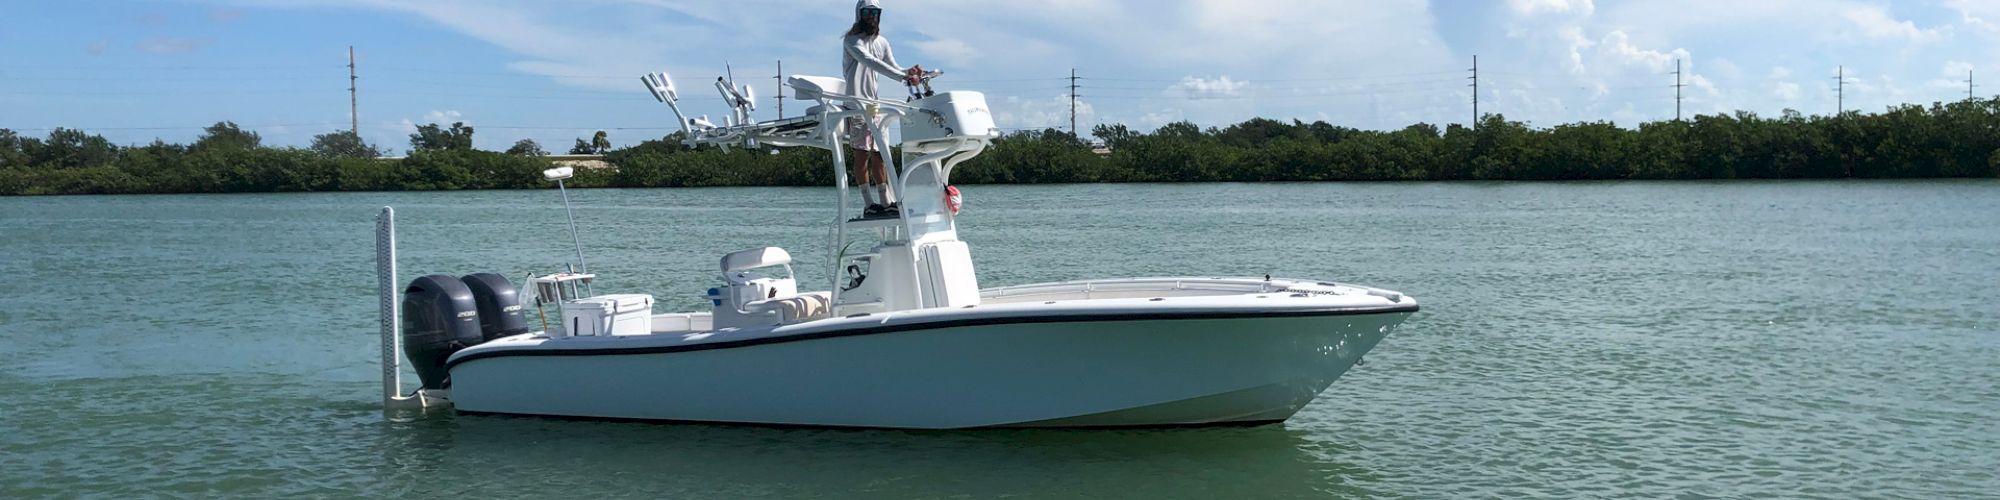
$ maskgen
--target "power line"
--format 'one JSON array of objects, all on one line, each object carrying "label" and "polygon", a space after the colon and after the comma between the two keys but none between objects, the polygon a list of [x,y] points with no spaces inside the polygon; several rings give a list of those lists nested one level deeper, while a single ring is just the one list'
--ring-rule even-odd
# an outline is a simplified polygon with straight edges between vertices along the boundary
[{"label": "power line", "polygon": [[509,99],[544,100],[604,101],[637,101],[640,96],[612,97],[600,97],[549,95],[511,95],[489,94],[473,94],[457,92],[439,92],[419,91],[388,90],[377,92],[382,94],[428,96],[498,98]]},{"label": "power line", "polygon": [[983,83],[1006,82],[1034,82],[1057,81],[1069,80],[1069,78],[1063,77],[1055,78],[1032,78],[1010,79],[982,79],[964,80],[956,79],[952,82],[959,83]]},{"label": "power line", "polygon": [[9,69],[44,71],[70,71],[85,72],[104,71],[127,72],[162,71],[262,71],[327,70],[335,68],[334,64],[322,65],[276,66],[196,66],[170,65],[154,66],[150,65],[132,66],[85,66],[9,65]]},{"label": "power line", "polygon": [[[1450,74],[1459,73],[1455,70],[1390,74],[1360,75],[1337,77],[1312,78],[1266,79],[1251,79],[1255,81],[1272,82],[1304,82],[1327,81],[1341,81],[1407,77]],[[1088,77],[1084,80],[1134,82],[1184,82],[1189,78],[1173,79],[1110,78]]]},{"label": "power line", "polygon": [[427,68],[389,67],[378,67],[377,71],[426,73],[441,74],[525,78],[553,78],[621,80],[633,78],[628,75],[578,74],[530,74],[515,72],[468,71],[454,70],[447,70]]},{"label": "power line", "polygon": [[302,89],[183,89],[186,91],[107,92],[85,91],[0,91],[0,95],[57,96],[176,96],[199,95],[231,96],[249,94],[307,94],[337,90],[333,88],[309,88]]},{"label": "power line", "polygon": [[595,130],[610,131],[633,130],[681,130],[677,127],[586,127],[564,126],[507,126],[485,125],[470,125],[475,129],[526,130]]},{"label": "power line", "polygon": [[1437,92],[1442,89],[1432,88],[1410,88],[1395,90],[1366,90],[1342,92],[1328,92],[1287,95],[1187,95],[1117,96],[1094,96],[1093,99],[1134,100],[1202,101],[1207,100],[1245,100],[1252,99],[1269,100],[1312,99],[1334,97],[1368,96],[1425,92]]},{"label": "power line", "polygon": [[[1412,85],[1416,85],[1454,83],[1460,80],[1456,78],[1435,79],[1351,84],[1343,84],[1320,87],[1270,87],[1259,90],[1359,90],[1364,88],[1381,87],[1404,87]],[[1161,87],[1098,86],[1093,85],[1088,87],[1094,90],[1122,90],[1163,91],[1185,89],[1180,85]],[[1262,82],[1281,81],[1283,80],[1256,80]],[[1245,84],[1252,83],[1245,80]]]},{"label": "power line", "polygon": [[57,76],[8,76],[0,75],[0,80],[17,81],[84,81],[110,83],[126,83],[151,84],[161,82],[195,82],[218,81],[300,81],[321,79],[324,75],[270,76],[201,76],[185,77],[163,76],[147,76],[142,79],[123,80],[105,76],[79,77]]},{"label": "power line", "polygon": [[[27,130],[48,131],[59,129],[89,131],[113,131],[176,130],[196,130],[205,129],[210,126],[145,126],[143,127],[6,127],[10,130],[23,131]],[[281,124],[250,125],[238,126],[245,129],[290,127],[320,126],[327,123],[319,123]]]}]

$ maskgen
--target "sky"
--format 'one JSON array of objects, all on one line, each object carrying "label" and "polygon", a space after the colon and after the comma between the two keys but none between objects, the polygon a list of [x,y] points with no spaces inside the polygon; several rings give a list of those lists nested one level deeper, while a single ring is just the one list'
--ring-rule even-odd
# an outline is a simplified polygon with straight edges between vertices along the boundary
[{"label": "sky", "polygon": [[[1969,77],[1982,98],[2000,93],[2000,0],[1013,0],[884,0],[884,30],[900,63],[944,70],[941,89],[983,91],[1003,129],[1067,128],[1074,69],[1079,126],[1118,122],[1143,131],[1179,120],[1220,127],[1255,117],[1316,121],[1363,129],[1397,129],[1415,123],[1464,123],[1473,117],[1472,59],[1478,57],[1478,109],[1539,126],[1605,120],[1625,126],[1674,117],[1677,60],[1683,113],[1823,114],[1964,99]],[[675,128],[673,116],[644,90],[637,77],[652,70],[674,74],[690,114],[726,114],[709,82],[728,71],[760,95],[759,118],[777,117],[778,61],[786,74],[838,75],[839,36],[852,20],[853,0],[75,0],[4,0],[9,19],[0,25],[0,127],[43,136],[53,127],[82,128],[122,144],[192,141],[205,126],[225,119],[261,133],[267,145],[306,145],[314,135],[349,128],[348,46],[357,54],[359,131],[369,141],[401,152],[416,124],[461,122],[474,126],[477,147],[499,150],[528,137],[557,152],[601,129],[619,146],[659,137]],[[792,99],[785,110],[796,114],[807,104]],[[902,91],[885,80],[884,94]]]}]

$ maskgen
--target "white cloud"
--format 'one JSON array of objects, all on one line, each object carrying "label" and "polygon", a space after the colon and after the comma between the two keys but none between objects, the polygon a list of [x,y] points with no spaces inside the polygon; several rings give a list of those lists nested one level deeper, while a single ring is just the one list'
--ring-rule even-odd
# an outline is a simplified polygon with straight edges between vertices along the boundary
[{"label": "white cloud", "polygon": [[1508,0],[1508,4],[1515,12],[1526,15],[1532,15],[1545,13],[1574,14],[1588,16],[1596,9],[1592,0]]},{"label": "white cloud", "polygon": [[966,67],[973,65],[979,54],[978,50],[961,40],[950,38],[938,38],[930,40],[923,40],[912,42],[924,55],[938,59],[955,66]]},{"label": "white cloud", "polygon": [[442,111],[432,111],[426,114],[423,118],[427,123],[450,124],[458,122],[471,123],[464,119],[462,113],[456,110],[444,110]]},{"label": "white cloud", "polygon": [[1773,83],[1773,96],[1779,100],[1785,102],[1791,102],[1796,101],[1800,98],[1801,86],[1797,83],[1785,81],[1782,81]]},{"label": "white cloud", "polygon": [[[1071,102],[1067,94],[1038,97],[1005,96],[988,102],[993,111],[996,124],[1001,128],[1010,130],[1027,129],[1039,130],[1048,128],[1067,129],[1069,124]],[[1079,128],[1087,130],[1095,120],[1097,111],[1091,102],[1080,99],[1075,103]]]},{"label": "white cloud", "polygon": [[1685,60],[1690,57],[1685,49],[1674,49],[1670,51],[1663,51],[1641,48],[1631,43],[1629,35],[1624,30],[1611,30],[1596,46],[1596,51],[1601,56],[1598,61],[1621,66],[1634,66],[1652,72],[1663,72],[1673,70],[1676,60]]},{"label": "white cloud", "polygon": [[1972,76],[1972,71],[1976,68],[1973,64],[1960,61],[1947,61],[1943,66],[1938,77],[1929,81],[1926,86],[1941,89],[1964,90],[1968,83],[1966,79]]},{"label": "white cloud", "polygon": [[1242,91],[1251,87],[1251,82],[1234,80],[1226,75],[1211,79],[1192,76],[1185,76],[1180,82],[1168,87],[1166,91],[1168,95],[1179,95],[1194,99],[1242,96]]},{"label": "white cloud", "polygon": [[464,119],[462,113],[456,110],[435,110],[427,113],[417,120],[405,118],[390,127],[394,132],[402,134],[414,133],[420,125],[435,124],[448,127],[453,124],[462,122],[471,125],[470,121]]},{"label": "white cloud", "polygon": [[1948,28],[1928,29],[1920,29],[1912,21],[1896,19],[1882,7],[1870,5],[1850,7],[1843,13],[1843,17],[1861,30],[1862,34],[1870,38],[1881,39],[1905,39],[1917,42],[1928,42],[1935,41],[1945,36]]},{"label": "white cloud", "polygon": [[1965,75],[1974,70],[1975,66],[1973,64],[1961,61],[1947,61],[1941,70],[1942,75],[1948,77],[1953,77]]},{"label": "white cloud", "polygon": [[1945,5],[1960,12],[1963,24],[1994,33],[2000,33],[2000,2],[1995,2],[1991,0],[1946,0]]}]

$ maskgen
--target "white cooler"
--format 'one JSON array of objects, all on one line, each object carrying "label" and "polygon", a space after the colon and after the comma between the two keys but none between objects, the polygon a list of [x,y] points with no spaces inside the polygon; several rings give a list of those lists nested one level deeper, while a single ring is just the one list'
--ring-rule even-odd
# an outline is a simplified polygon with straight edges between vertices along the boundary
[{"label": "white cooler", "polygon": [[615,294],[573,300],[563,304],[563,333],[549,332],[552,339],[573,336],[596,336],[641,335],[650,333],[653,297],[645,294]]}]

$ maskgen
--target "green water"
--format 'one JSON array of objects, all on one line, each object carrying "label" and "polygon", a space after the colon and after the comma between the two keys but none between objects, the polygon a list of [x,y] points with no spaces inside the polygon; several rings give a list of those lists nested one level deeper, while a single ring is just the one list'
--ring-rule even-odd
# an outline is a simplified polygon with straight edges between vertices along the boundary
[{"label": "green water", "polygon": [[[686,426],[439,415],[386,418],[377,406],[372,219],[381,205],[400,212],[404,274],[553,271],[571,253],[556,192],[0,198],[0,354],[0,498],[176,496],[733,497],[1473,497],[1981,497],[2000,488],[2000,181],[1941,182],[968,186],[963,238],[973,246],[982,286],[1137,275],[1271,275],[1339,280],[1409,292],[1425,309],[1304,411],[1282,426],[1207,430],[907,432]],[[826,189],[589,190],[573,193],[599,292],[653,292],[666,309],[699,309],[721,252],[769,244],[791,248],[808,282],[823,283]]]}]

